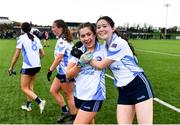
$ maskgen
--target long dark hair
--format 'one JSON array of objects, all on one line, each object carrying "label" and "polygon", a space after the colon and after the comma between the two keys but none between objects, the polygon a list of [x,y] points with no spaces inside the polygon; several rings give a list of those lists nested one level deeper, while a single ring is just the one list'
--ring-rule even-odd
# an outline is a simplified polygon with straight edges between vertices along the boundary
[{"label": "long dark hair", "polygon": [[[124,33],[120,32],[121,31],[116,28],[114,32],[115,33],[119,36],[126,41],[127,41],[128,44],[134,56],[135,54],[136,56],[135,50],[131,43],[129,42],[128,38]],[[114,21],[108,16],[103,16],[99,18],[96,22],[96,25],[99,20],[103,20],[107,21],[108,25],[109,24],[113,29],[115,24]]]},{"label": "long dark hair", "polygon": [[33,41],[34,41],[34,37],[31,33],[30,35],[31,27],[31,26],[28,22],[24,22],[23,24],[22,22],[21,28],[24,33],[27,33],[28,38],[32,40]]},{"label": "long dark hair", "polygon": [[63,29],[62,33],[68,42],[72,42],[73,41],[72,34],[71,35],[70,31],[67,26],[65,22],[61,19],[57,20],[54,21],[54,22],[58,28],[62,28]]},{"label": "long dark hair", "polygon": [[[81,23],[78,28],[78,33],[80,36],[79,30],[80,32],[80,29],[87,27],[91,30],[94,35],[96,35],[96,30],[95,25],[89,22],[85,22],[87,23]],[[98,41],[97,36],[95,40]]]},{"label": "long dark hair", "polygon": [[79,33],[80,29],[87,27],[89,27],[89,29],[94,33],[92,34],[96,35],[96,29],[94,25],[89,22],[85,22],[87,23],[83,23],[79,25],[78,30],[78,34],[81,35]]}]

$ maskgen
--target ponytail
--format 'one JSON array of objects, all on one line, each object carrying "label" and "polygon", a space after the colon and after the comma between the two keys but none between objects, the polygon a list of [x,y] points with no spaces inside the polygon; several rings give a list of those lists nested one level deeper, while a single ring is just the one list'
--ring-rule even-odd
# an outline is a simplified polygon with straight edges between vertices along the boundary
[{"label": "ponytail", "polygon": [[135,50],[131,43],[129,42],[127,34],[120,32],[120,31],[117,27],[114,32],[115,33],[119,36],[126,41],[127,41],[128,44],[134,56],[135,55],[136,56]]},{"label": "ponytail", "polygon": [[28,32],[27,34],[28,38],[32,40],[33,42],[34,40],[34,36]]},{"label": "ponytail", "polygon": [[27,33],[28,38],[32,40],[33,41],[34,41],[34,37],[31,33],[30,35],[31,27],[31,26],[28,22],[24,22],[21,26],[21,30],[22,29],[24,33]]},{"label": "ponytail", "polygon": [[59,20],[55,20],[54,22],[58,28],[62,28],[62,31],[63,29],[61,36],[63,34],[66,39],[68,42],[72,42],[73,40],[72,33],[71,35],[70,29],[69,31],[67,24],[63,21],[65,20],[60,19]]}]

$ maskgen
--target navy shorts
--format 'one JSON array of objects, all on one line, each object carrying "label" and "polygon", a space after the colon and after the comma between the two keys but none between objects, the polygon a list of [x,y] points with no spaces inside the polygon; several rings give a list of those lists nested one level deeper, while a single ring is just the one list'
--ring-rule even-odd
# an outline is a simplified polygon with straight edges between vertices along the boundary
[{"label": "navy shorts", "polygon": [[60,81],[60,82],[64,83],[62,82],[74,82],[74,78],[69,80],[67,78],[66,80],[66,75],[61,75],[57,73],[56,75],[56,79],[57,77]]},{"label": "navy shorts", "polygon": [[118,100],[118,104],[133,105],[143,101],[147,100],[151,98],[153,98],[154,94],[153,93],[152,87],[151,87],[150,83],[144,74],[145,73],[141,73],[135,77],[134,80],[131,81],[127,86],[119,87],[118,86],[119,95]]},{"label": "navy shorts", "polygon": [[84,111],[91,112],[98,112],[100,109],[102,105],[103,100],[81,100],[75,97],[74,98],[76,108],[80,109]]},{"label": "navy shorts", "polygon": [[40,71],[41,67],[38,67],[34,68],[25,68],[27,69],[22,68],[20,72],[22,74],[30,75],[34,75]]}]

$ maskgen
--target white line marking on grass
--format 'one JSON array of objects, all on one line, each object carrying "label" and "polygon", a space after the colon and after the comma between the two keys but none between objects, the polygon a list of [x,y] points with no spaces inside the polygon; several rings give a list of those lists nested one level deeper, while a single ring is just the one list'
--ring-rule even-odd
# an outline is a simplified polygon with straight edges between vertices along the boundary
[{"label": "white line marking on grass", "polygon": [[173,56],[180,57],[180,55],[176,54],[167,53],[154,51],[145,50],[139,49],[135,49],[138,51],[140,51],[150,53],[160,54],[165,55]]},{"label": "white line marking on grass", "polygon": [[173,110],[179,113],[180,113],[180,109],[166,102],[161,100],[158,98],[154,98],[155,101]]},{"label": "white line marking on grass", "polygon": [[[161,104],[162,105],[163,105],[179,113],[180,113],[180,109],[166,102],[161,100],[158,98],[154,98],[154,102],[155,101]],[[111,76],[107,74],[105,74],[106,76],[113,80],[114,80],[114,77]]]},{"label": "white line marking on grass", "polygon": [[114,79],[115,78],[111,76],[107,74],[104,75],[112,79],[113,81]]}]

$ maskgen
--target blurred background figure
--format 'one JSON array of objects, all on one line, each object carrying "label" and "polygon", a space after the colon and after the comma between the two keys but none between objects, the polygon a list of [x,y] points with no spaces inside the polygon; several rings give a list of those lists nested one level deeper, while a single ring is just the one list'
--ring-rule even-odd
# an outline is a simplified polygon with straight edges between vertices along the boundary
[{"label": "blurred background figure", "polygon": [[43,43],[44,48],[45,47],[49,47],[49,42],[48,38],[49,40],[49,35],[47,31],[44,31],[43,36],[43,40],[44,38]]}]

